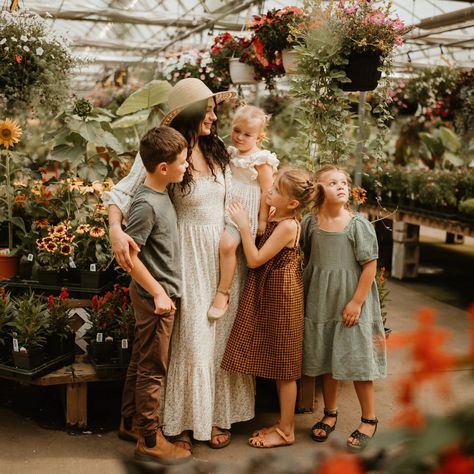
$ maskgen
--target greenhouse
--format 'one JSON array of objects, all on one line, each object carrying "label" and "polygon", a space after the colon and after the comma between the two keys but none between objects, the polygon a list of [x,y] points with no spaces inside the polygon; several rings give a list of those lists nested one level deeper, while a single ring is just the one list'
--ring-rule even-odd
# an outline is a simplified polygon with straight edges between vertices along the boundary
[{"label": "greenhouse", "polygon": [[472,0],[305,0],[289,2],[266,0],[92,0],[88,1],[7,0],[0,11],[0,361],[0,472],[19,473],[315,473],[474,473],[474,301],[471,271],[474,265],[474,9]]}]

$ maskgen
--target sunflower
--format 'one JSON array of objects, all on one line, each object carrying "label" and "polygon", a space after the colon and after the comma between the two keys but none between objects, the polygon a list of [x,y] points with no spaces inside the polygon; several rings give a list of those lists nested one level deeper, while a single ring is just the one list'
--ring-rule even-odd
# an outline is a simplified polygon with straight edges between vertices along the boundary
[{"label": "sunflower", "polygon": [[4,120],[0,121],[0,145],[8,149],[14,145],[14,144],[19,142],[22,133],[21,129],[15,120],[9,119]]}]

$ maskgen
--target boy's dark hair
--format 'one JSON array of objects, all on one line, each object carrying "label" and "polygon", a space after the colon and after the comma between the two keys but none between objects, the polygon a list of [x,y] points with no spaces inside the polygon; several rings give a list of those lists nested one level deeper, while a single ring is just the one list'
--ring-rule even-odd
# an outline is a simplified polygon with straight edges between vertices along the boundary
[{"label": "boy's dark hair", "polygon": [[173,128],[166,126],[160,126],[149,130],[142,138],[140,142],[140,146],[139,150],[142,161],[146,170],[153,174],[158,164],[163,162],[170,163],[175,161],[178,154],[188,147],[188,143],[181,133]]}]

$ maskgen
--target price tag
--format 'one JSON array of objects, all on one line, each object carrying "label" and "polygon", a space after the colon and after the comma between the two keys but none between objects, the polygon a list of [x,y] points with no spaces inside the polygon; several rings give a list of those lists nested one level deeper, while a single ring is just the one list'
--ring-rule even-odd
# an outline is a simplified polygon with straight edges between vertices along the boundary
[{"label": "price tag", "polygon": [[19,346],[18,339],[14,338],[13,341],[13,351],[15,352],[19,352]]},{"label": "price tag", "polygon": [[96,272],[96,264],[94,263],[92,264],[90,264],[90,271],[92,272]]},{"label": "price tag", "polygon": [[30,253],[29,255],[28,253],[27,260],[28,261],[30,262],[34,260],[34,255]]},{"label": "price tag", "polygon": [[97,333],[96,338],[96,342],[103,342],[103,333]]},{"label": "price tag", "polygon": [[124,349],[128,349],[128,339],[122,339],[121,342],[121,348]]}]

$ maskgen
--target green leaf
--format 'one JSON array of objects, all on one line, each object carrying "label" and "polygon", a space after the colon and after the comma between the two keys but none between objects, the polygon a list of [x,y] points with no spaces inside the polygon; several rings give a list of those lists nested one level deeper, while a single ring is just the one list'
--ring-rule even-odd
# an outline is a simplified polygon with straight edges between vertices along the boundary
[{"label": "green leaf", "polygon": [[106,178],[108,171],[107,166],[100,162],[94,162],[92,167],[90,163],[85,166],[81,167],[78,171],[79,177],[85,181],[93,182],[97,180],[102,181]]},{"label": "green leaf", "polygon": [[62,144],[53,148],[51,152],[51,158],[59,162],[68,161],[74,162],[84,156],[86,149],[85,145],[78,145]]},{"label": "green leaf", "polygon": [[83,122],[76,131],[88,142],[95,142],[98,136],[102,131],[99,123],[95,122]]},{"label": "green leaf", "polygon": [[156,105],[164,103],[168,98],[169,93],[171,89],[171,85],[167,81],[157,80],[153,80],[133,93],[124,101],[117,111],[117,115],[121,116],[139,111],[139,110],[148,109]]},{"label": "green leaf", "polygon": [[449,162],[453,164],[454,166],[458,167],[464,165],[464,160],[457,155],[454,154],[450,152],[446,152],[444,155],[444,160]]},{"label": "green leaf", "polygon": [[123,147],[114,135],[109,132],[101,130],[103,131],[98,136],[95,142],[96,146],[102,146],[111,148],[118,153],[123,153],[124,151]]},{"label": "green leaf", "polygon": [[122,128],[127,128],[135,126],[145,122],[150,114],[150,110],[146,109],[147,110],[142,110],[130,115],[127,115],[113,122],[111,125],[113,129]]},{"label": "green leaf", "polygon": [[461,147],[461,143],[459,137],[451,130],[446,127],[439,127],[439,133],[440,137],[443,144],[449,151],[453,152],[457,152]]},{"label": "green leaf", "polygon": [[25,225],[23,218],[19,217],[12,217],[11,222],[16,226],[19,228],[26,234],[26,230]]}]

